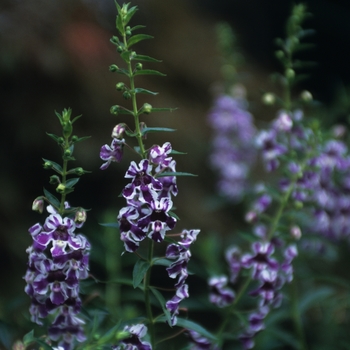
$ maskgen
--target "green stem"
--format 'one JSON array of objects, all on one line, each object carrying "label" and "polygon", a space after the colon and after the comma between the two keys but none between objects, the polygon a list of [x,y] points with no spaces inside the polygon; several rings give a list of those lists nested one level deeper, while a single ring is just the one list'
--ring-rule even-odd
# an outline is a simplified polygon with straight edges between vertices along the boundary
[{"label": "green stem", "polygon": [[232,313],[234,309],[237,305],[241,298],[245,293],[253,277],[249,276],[248,276],[236,296],[234,302],[230,305],[228,309],[227,308],[226,316],[219,329],[217,333],[217,338],[220,342],[219,346],[223,346],[222,345],[223,340],[222,335],[230,319]]},{"label": "green stem", "polygon": [[[67,159],[63,159],[62,173],[62,177],[61,182],[64,187],[66,185],[67,175],[68,160]],[[64,191],[61,196],[61,200],[60,204],[59,213],[62,217],[65,211],[65,205],[66,195],[65,191]],[[65,137],[65,141],[63,149],[63,154],[68,148],[69,150],[69,141],[68,137]]]}]

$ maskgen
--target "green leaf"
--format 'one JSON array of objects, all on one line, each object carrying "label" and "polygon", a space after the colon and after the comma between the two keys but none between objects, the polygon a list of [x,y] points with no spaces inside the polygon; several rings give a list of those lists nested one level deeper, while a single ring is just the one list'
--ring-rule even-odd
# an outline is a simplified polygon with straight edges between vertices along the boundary
[{"label": "green leaf", "polygon": [[86,137],[82,137],[75,140],[74,143],[77,143],[85,140],[91,138],[91,136],[84,136]]},{"label": "green leaf", "polygon": [[128,10],[127,14],[124,19],[124,25],[127,25],[128,23],[134,15],[138,9],[137,6],[134,6],[129,9]]},{"label": "green leaf", "polygon": [[62,167],[57,163],[50,160],[49,160],[42,158],[44,162],[48,162],[52,164],[52,169],[56,171],[58,174],[62,175],[62,171],[63,171]]},{"label": "green leaf", "polygon": [[118,228],[119,230],[119,223],[115,222],[116,223],[100,223],[98,224],[105,227]]},{"label": "green leaf", "polygon": [[72,124],[81,117],[83,116],[81,115],[79,115],[75,117],[71,122]]},{"label": "green leaf", "polygon": [[133,60],[136,60],[148,62],[162,62],[162,60],[159,60],[146,55],[142,55],[136,54],[133,58]]},{"label": "green leaf", "polygon": [[28,345],[35,340],[34,335],[34,330],[31,330],[31,331],[24,335],[23,340],[24,345],[26,346]]},{"label": "green leaf", "polygon": [[100,338],[98,340],[97,344],[102,345],[112,341],[115,341],[115,337],[119,328],[120,328],[121,321],[119,319],[119,321],[115,326],[110,329]]},{"label": "green leaf", "polygon": [[156,174],[155,178],[156,177],[160,177],[175,176],[199,176],[197,175],[185,172],[164,172],[162,173]]},{"label": "green leaf", "polygon": [[115,106],[112,106],[110,110],[111,114],[116,114],[116,115],[120,114],[133,115],[133,113],[132,111],[128,109],[118,105],[113,105]]},{"label": "green leaf", "polygon": [[122,17],[121,13],[120,15],[121,9],[119,10],[118,8],[118,14],[116,18],[116,27],[119,32],[123,37],[124,33],[124,30],[122,18]]},{"label": "green leaf", "polygon": [[169,211],[168,214],[172,217],[173,217],[178,220],[180,220],[180,219],[173,211]]},{"label": "green leaf", "polygon": [[55,207],[58,208],[60,207],[60,201],[52,194],[44,188],[44,190],[43,188],[44,194],[47,199],[50,203],[51,204]]},{"label": "green leaf", "polygon": [[154,36],[143,34],[136,34],[128,39],[127,43],[127,47],[129,48],[133,45],[143,40],[150,39],[154,38],[152,37]]},{"label": "green leaf", "polygon": [[303,297],[300,301],[299,306],[300,313],[302,314],[314,305],[323,301],[330,298],[335,292],[333,288],[326,286],[322,286],[324,287],[318,287],[318,289],[314,289]]},{"label": "green leaf", "polygon": [[175,129],[170,128],[156,127],[147,127],[142,130],[142,135],[144,135],[148,133],[155,132],[173,132],[177,130]]},{"label": "green leaf", "polygon": [[[131,62],[130,61],[131,53],[131,51],[125,51],[120,54],[120,55],[123,60],[127,63]],[[129,75],[129,73],[124,69],[123,68],[124,73],[121,74],[123,74],[127,73],[128,77]],[[118,69],[121,70],[123,69]],[[117,71],[118,73],[118,70]]]},{"label": "green leaf", "polygon": [[165,76],[167,75],[158,71],[149,69],[144,69],[146,70],[138,70],[133,73],[134,76],[141,75],[152,75]]},{"label": "green leaf", "polygon": [[158,112],[167,111],[172,112],[176,110],[178,108],[153,108],[152,106],[152,112]]},{"label": "green leaf", "polygon": [[152,265],[157,265],[164,266],[168,267],[173,262],[169,260],[164,258],[153,258],[152,263]]},{"label": "green leaf", "polygon": [[46,131],[46,134],[50,137],[56,142],[58,143],[58,140],[60,137],[54,134],[48,133]]},{"label": "green leaf", "polygon": [[73,186],[81,179],[79,178],[72,178],[68,180],[67,180],[65,185],[67,189],[68,188],[73,188]]},{"label": "green leaf", "polygon": [[135,88],[134,91],[136,93],[143,93],[152,95],[156,96],[154,95],[158,95],[158,92],[154,92],[146,89],[140,88]]},{"label": "green leaf", "polygon": [[172,151],[168,154],[171,154],[184,155],[188,153],[177,151],[172,149]]},{"label": "green leaf", "polygon": [[147,26],[141,25],[137,25],[135,26],[130,29],[131,31],[132,32],[136,30],[145,28]]},{"label": "green leaf", "polygon": [[133,287],[136,288],[137,288],[142,281],[146,272],[147,272],[150,267],[150,265],[148,261],[143,260],[139,259],[134,266],[133,273]]},{"label": "green leaf", "polygon": [[[178,317],[176,326],[182,327],[186,329],[195,331],[207,338],[215,342],[217,341],[217,340],[216,336],[211,333],[205,329],[205,328],[198,324],[192,321]],[[165,321],[165,317],[163,316],[156,319],[156,322],[163,322]]]},{"label": "green leaf", "polygon": [[[159,302],[164,314],[164,316],[159,317],[163,319],[163,323],[165,321],[167,321],[168,325],[171,326],[171,316],[169,310],[167,310],[166,306],[166,302],[162,294],[156,289],[152,287],[150,287],[150,289],[156,298]],[[156,322],[160,322],[158,320],[157,318]]]}]

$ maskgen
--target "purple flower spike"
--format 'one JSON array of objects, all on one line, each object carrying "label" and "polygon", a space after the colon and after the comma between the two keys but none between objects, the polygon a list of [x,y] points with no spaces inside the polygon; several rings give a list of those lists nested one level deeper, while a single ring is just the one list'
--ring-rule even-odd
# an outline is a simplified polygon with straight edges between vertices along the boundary
[{"label": "purple flower spike", "polygon": [[213,277],[209,279],[208,284],[210,288],[210,294],[209,298],[211,303],[212,303],[218,307],[221,308],[225,307],[233,303],[235,297],[235,293],[230,289],[225,287],[227,284],[227,277],[225,276],[221,276],[219,277]]},{"label": "purple flower spike", "polygon": [[99,169],[103,170],[107,169],[111,162],[120,162],[122,158],[123,154],[123,148],[125,143],[125,139],[120,139],[114,138],[111,144],[111,146],[107,145],[107,144],[101,147],[100,154],[100,158],[104,161],[105,161]]}]

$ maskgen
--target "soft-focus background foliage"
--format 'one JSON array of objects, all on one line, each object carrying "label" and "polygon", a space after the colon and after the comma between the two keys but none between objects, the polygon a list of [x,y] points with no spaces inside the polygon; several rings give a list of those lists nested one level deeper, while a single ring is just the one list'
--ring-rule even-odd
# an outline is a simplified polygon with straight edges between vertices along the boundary
[{"label": "soft-focus background foliage", "polygon": [[[27,228],[44,218],[31,211],[31,203],[36,196],[41,195],[43,186],[49,188],[48,179],[49,173],[42,169],[41,157],[59,161],[59,150],[44,132],[60,132],[53,111],[71,107],[75,115],[84,114],[75,125],[77,136],[93,135],[91,139],[77,146],[76,154],[77,164],[93,172],[83,178],[70,200],[72,204],[92,208],[83,232],[98,241],[105,211],[110,207],[116,214],[121,201],[117,196],[124,183],[123,178],[129,159],[127,155],[120,165],[113,164],[113,170],[102,173],[100,169],[99,150],[102,144],[109,143],[112,127],[121,120],[109,113],[110,105],[124,103],[114,87],[119,78],[107,70],[111,63],[122,64],[108,40],[115,32],[114,24],[116,12],[113,0],[0,0],[0,131],[1,135],[0,206],[1,234],[0,257],[1,268],[0,313],[1,329],[10,328],[19,336],[30,329],[23,329],[23,314],[30,303],[23,291],[24,285],[22,278],[25,271],[27,256],[24,249],[31,243]],[[148,98],[144,101],[158,107],[179,107],[174,113],[150,115],[145,121],[150,126],[175,127],[176,133],[150,137],[148,146],[170,140],[175,150],[189,152],[186,156],[178,156],[178,170],[199,174],[198,178],[179,178],[178,183],[180,192],[175,204],[181,220],[181,228],[201,228],[203,236],[212,231],[222,235],[233,233],[237,222],[241,221],[243,210],[238,206],[234,208],[210,209],[210,202],[215,186],[215,176],[208,166],[210,131],[206,122],[206,113],[210,107],[212,94],[220,80],[219,54],[217,50],[215,26],[221,20],[229,21],[236,32],[245,59],[243,82],[246,86],[253,113],[257,119],[268,119],[273,117],[270,111],[260,103],[261,92],[271,88],[268,77],[271,71],[278,69],[273,53],[274,49],[273,39],[284,34],[284,23],[291,6],[292,1],[228,0],[135,0],[131,3],[140,7],[134,21],[147,25],[145,32],[154,36],[154,40],[141,42],[137,51],[164,60],[155,68],[167,74],[166,78],[152,77],[145,79],[138,85],[160,92],[160,96]],[[316,48],[308,53],[308,57],[320,64],[313,70],[310,80],[303,84],[333,112],[331,123],[337,121],[348,122],[346,104],[341,108],[334,104],[339,88],[349,85],[350,77],[348,48],[350,44],[350,3],[345,0],[306,0],[313,17],[307,23],[309,27],[316,29]]]}]

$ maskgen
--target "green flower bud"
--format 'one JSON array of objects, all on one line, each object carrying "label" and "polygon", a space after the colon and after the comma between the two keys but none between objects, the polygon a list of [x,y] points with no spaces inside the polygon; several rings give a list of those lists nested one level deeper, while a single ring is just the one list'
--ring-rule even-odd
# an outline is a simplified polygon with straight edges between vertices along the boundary
[{"label": "green flower bud", "polygon": [[143,66],[141,63],[137,63],[135,66],[135,69],[138,70],[142,70]]},{"label": "green flower bud", "polygon": [[301,93],[300,98],[301,96],[301,98],[304,102],[308,102],[312,101],[313,97],[311,93],[309,91],[305,90]]},{"label": "green flower bud", "polygon": [[112,43],[118,44],[119,42],[119,38],[116,36],[114,36],[110,39]]},{"label": "green flower bud", "polygon": [[72,137],[72,142],[77,142],[79,138],[77,138],[79,137],[75,135],[73,136]]},{"label": "green flower bud", "polygon": [[70,156],[71,154],[71,153],[70,149],[66,149],[64,152],[64,156]]},{"label": "green flower bud", "polygon": [[281,50],[279,50],[275,52],[276,57],[279,59],[281,59],[285,57],[285,53]]},{"label": "green flower bud", "polygon": [[145,103],[142,108],[141,111],[142,113],[146,114],[150,114],[152,111],[152,105],[151,105],[147,103]]},{"label": "green flower bud", "polygon": [[122,82],[120,82],[116,84],[116,89],[119,91],[123,91],[125,88],[125,84]]},{"label": "green flower bud", "polygon": [[56,191],[57,192],[61,194],[63,194],[65,192],[66,188],[67,187],[63,184],[61,183],[57,186]]},{"label": "green flower bud", "polygon": [[64,142],[64,138],[60,137],[57,139],[58,144],[62,145]]},{"label": "green flower bud", "polygon": [[41,214],[43,211],[44,205],[44,201],[42,196],[38,197],[33,201],[32,207],[32,210],[35,211],[39,212]]},{"label": "green flower bud", "polygon": [[295,201],[294,203],[294,207],[299,210],[303,208],[303,202],[299,201]]},{"label": "green flower bud", "polygon": [[110,108],[110,113],[116,115],[117,115],[119,110],[119,106],[117,105],[115,105]]},{"label": "green flower bud", "polygon": [[286,68],[285,75],[288,79],[293,79],[295,76],[295,71],[293,69],[289,68],[287,70]]},{"label": "green flower bud", "polygon": [[46,161],[43,166],[45,170],[46,169],[50,169],[54,166],[53,165],[50,161]]},{"label": "green flower bud", "polygon": [[276,97],[273,93],[267,92],[269,93],[265,93],[262,97],[262,102],[266,105],[274,105],[274,104],[276,101]]},{"label": "green flower bud", "polygon": [[54,175],[50,176],[50,178],[49,183],[52,184],[56,184],[60,183],[60,180],[58,176],[57,175]]},{"label": "green flower bud", "polygon": [[127,91],[126,90],[123,94],[124,99],[128,100],[129,99],[131,98],[131,94]]},{"label": "green flower bud", "polygon": [[117,48],[117,52],[120,53],[124,52],[123,51],[123,47],[119,45]]},{"label": "green flower bud", "polygon": [[131,36],[132,33],[131,30],[130,26],[128,26],[124,29],[126,29],[125,33],[127,36]]},{"label": "green flower bud", "polygon": [[109,69],[111,72],[115,72],[119,70],[119,67],[116,65],[114,64],[110,66]]},{"label": "green flower bud", "polygon": [[84,174],[85,172],[83,168],[81,167],[76,168],[74,170],[75,174],[80,176]]}]

